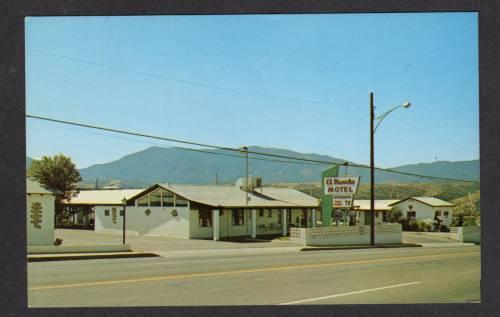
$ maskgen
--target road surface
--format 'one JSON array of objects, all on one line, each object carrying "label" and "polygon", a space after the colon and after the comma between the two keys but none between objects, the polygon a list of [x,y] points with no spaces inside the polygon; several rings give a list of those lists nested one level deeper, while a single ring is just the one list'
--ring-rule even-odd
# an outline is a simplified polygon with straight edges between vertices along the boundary
[{"label": "road surface", "polygon": [[480,300],[480,247],[473,246],[456,248],[416,248],[327,251],[310,251],[244,256],[215,256],[183,259],[165,258],[117,259],[46,262],[28,263],[28,303],[30,307],[42,307],[129,306],[256,305],[295,305],[379,303],[411,303],[476,302]]}]

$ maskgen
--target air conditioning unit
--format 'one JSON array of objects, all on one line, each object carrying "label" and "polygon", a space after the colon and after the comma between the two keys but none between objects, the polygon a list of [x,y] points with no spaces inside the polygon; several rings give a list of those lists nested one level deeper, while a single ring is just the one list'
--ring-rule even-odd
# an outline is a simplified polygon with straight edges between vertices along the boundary
[{"label": "air conditioning unit", "polygon": [[237,186],[244,190],[248,190],[247,189],[251,190],[262,187],[262,177],[260,177],[250,176],[247,181],[246,176],[245,178],[241,178],[237,180],[236,185]]}]

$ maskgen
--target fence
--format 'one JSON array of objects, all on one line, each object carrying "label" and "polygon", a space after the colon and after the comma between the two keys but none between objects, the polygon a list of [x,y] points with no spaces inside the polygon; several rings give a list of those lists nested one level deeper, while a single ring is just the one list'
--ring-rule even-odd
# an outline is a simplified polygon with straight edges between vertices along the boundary
[{"label": "fence", "polygon": [[[331,245],[361,245],[370,244],[370,225],[364,225],[362,226],[350,226],[328,227],[300,228],[290,228],[290,240],[298,242],[304,245],[312,246]],[[402,244],[402,228],[400,224],[383,224],[375,226],[375,244]]]},{"label": "fence", "polygon": [[480,243],[480,226],[466,226],[464,227],[451,227],[450,230],[450,239],[462,242]]}]

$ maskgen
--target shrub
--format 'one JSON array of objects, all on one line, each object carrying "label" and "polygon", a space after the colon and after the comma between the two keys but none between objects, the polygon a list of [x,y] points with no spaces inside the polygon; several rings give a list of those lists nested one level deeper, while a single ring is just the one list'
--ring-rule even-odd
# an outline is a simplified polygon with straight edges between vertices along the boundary
[{"label": "shrub", "polygon": [[407,231],[418,231],[418,225],[416,221],[412,220],[410,221],[406,219],[402,219],[398,222],[402,225],[402,230]]},{"label": "shrub", "polygon": [[387,218],[388,222],[395,223],[395,222],[399,222],[402,220],[402,216],[403,216],[401,211],[397,208],[395,208],[387,213]]},{"label": "shrub", "polygon": [[445,225],[441,225],[440,232],[450,232],[450,229]]},{"label": "shrub", "polygon": [[475,226],[476,224],[476,219],[474,218],[465,218],[463,222],[463,226]]},{"label": "shrub", "polygon": [[418,221],[417,222],[417,229],[418,231],[427,232],[432,230],[433,225],[433,221],[429,219],[424,219],[426,220]]}]

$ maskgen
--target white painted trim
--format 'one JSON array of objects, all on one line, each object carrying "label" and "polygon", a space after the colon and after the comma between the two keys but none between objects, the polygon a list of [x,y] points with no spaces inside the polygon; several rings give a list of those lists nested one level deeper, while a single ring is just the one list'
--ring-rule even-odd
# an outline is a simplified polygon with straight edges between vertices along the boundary
[{"label": "white painted trim", "polygon": [[287,209],[285,208],[286,209],[282,209],[282,236],[286,236],[287,234]]},{"label": "white painted trim", "polygon": [[252,238],[256,238],[256,226],[257,218],[256,213],[257,215],[257,211],[256,209],[252,209],[251,211],[252,221],[252,229],[251,236]]},{"label": "white painted trim", "polygon": [[213,220],[212,218],[213,235],[213,239],[214,241],[218,241],[219,239],[219,211],[217,208],[216,210],[212,210],[212,214]]}]

